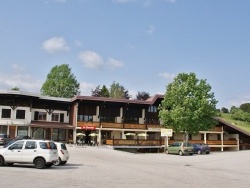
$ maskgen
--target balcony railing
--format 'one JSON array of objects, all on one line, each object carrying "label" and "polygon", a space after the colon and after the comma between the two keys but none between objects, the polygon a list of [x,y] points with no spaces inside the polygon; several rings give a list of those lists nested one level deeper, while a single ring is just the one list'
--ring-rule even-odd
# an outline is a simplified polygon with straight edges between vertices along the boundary
[{"label": "balcony railing", "polygon": [[[106,141],[106,145],[121,146],[158,146],[165,145],[165,141],[164,139],[160,140],[153,140],[135,139],[107,139]],[[209,145],[222,145],[222,141],[220,140],[208,140],[205,142]],[[223,145],[237,145],[237,140],[224,140],[223,143]],[[189,140],[189,142],[194,143],[204,143],[204,140]],[[178,141],[176,140],[168,140],[168,144],[173,144],[171,143]],[[181,141],[180,139],[179,141]]]}]

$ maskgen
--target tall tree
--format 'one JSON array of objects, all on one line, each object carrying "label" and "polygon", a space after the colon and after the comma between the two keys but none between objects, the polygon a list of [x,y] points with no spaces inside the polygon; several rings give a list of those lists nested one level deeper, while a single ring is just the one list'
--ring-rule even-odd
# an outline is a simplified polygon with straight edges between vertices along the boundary
[{"label": "tall tree", "polygon": [[125,89],[124,86],[123,86],[118,83],[113,82],[110,87],[110,97],[113,98],[121,98],[119,99],[123,98],[127,99],[131,98],[131,97],[128,92],[129,91]]},{"label": "tall tree", "polygon": [[174,80],[174,81],[167,86],[167,90],[164,96],[164,99],[159,107],[159,116],[163,123],[163,126],[167,127],[171,127],[177,133],[181,132],[185,133],[185,140],[188,134],[197,134],[201,130],[205,131],[211,128],[216,125],[216,121],[214,118],[217,114],[216,106],[217,102],[214,98],[214,94],[211,90],[211,86],[205,82],[207,81],[202,79],[201,80],[197,79],[195,74],[193,73],[188,74],[184,73],[180,73]]},{"label": "tall tree", "polygon": [[250,113],[250,103],[243,103],[245,104],[241,104],[239,108],[243,111],[249,113]]},{"label": "tall tree", "polygon": [[150,97],[149,93],[148,93],[144,91],[140,92],[138,91],[137,95],[136,96],[137,99],[140,100],[144,100],[144,101],[148,99]]},{"label": "tall tree", "polygon": [[109,91],[108,89],[104,84],[100,90],[100,85],[99,85],[94,89],[96,90],[92,90],[92,96],[99,97],[109,97]]},{"label": "tall tree", "polygon": [[20,91],[20,88],[16,87],[15,87],[10,90],[16,91]]},{"label": "tall tree", "polygon": [[58,65],[53,67],[50,72],[47,76],[47,78],[45,82],[42,86],[41,91],[42,95],[52,96],[53,97],[57,97],[70,98],[80,94],[80,90],[79,89],[80,85],[77,81],[73,73],[71,73],[71,69],[68,64],[61,64],[63,65]]}]

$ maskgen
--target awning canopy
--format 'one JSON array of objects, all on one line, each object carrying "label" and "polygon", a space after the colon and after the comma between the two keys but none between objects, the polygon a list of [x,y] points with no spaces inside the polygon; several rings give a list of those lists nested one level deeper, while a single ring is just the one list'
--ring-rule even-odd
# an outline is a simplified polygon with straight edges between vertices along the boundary
[{"label": "awning canopy", "polygon": [[75,127],[69,124],[65,123],[51,122],[37,121],[33,121],[32,123],[31,121],[30,127],[43,128],[47,128],[62,129],[74,129]]}]

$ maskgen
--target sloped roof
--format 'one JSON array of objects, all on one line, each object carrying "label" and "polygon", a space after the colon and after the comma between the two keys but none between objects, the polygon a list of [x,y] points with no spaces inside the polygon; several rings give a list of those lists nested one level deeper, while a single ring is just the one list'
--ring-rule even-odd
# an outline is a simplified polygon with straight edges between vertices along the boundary
[{"label": "sloped roof", "polygon": [[223,119],[224,118],[217,117],[216,119],[220,122],[226,125],[226,126],[230,126],[229,127],[238,131],[250,137],[250,133],[244,130],[229,122]]}]

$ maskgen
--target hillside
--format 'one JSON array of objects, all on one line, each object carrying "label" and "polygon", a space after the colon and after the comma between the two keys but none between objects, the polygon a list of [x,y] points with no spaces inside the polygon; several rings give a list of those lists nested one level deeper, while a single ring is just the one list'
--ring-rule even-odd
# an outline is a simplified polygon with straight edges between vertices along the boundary
[{"label": "hillside", "polygon": [[233,124],[241,129],[250,133],[250,123],[248,122],[235,120],[231,118],[231,114],[227,113],[220,113],[221,117],[222,118],[226,121]]}]

